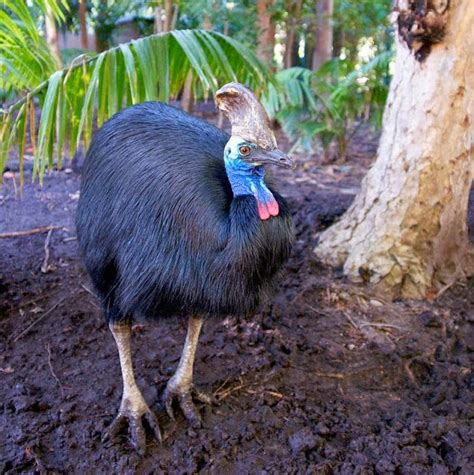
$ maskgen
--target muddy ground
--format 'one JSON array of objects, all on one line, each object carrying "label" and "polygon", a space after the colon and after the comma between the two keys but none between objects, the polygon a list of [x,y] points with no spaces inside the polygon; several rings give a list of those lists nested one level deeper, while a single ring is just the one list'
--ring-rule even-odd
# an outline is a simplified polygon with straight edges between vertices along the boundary
[{"label": "muddy ground", "polygon": [[26,185],[21,198],[15,194],[12,175],[7,172],[5,185],[0,190],[0,232],[28,230],[41,226],[59,226],[50,233],[47,263],[44,258],[47,232],[0,240],[0,473],[226,473],[403,474],[474,474],[473,416],[474,280],[459,284],[446,291],[436,302],[387,302],[366,288],[349,285],[337,271],[322,268],[311,253],[319,232],[333,222],[350,204],[375,151],[375,141],[359,140],[351,149],[348,165],[317,166],[311,161],[300,161],[296,172],[283,172],[277,177],[293,211],[299,241],[279,283],[278,293],[251,319],[225,319],[206,322],[197,355],[195,381],[219,401],[214,407],[201,407],[204,425],[199,431],[189,428],[181,417],[174,426],[157,403],[164,385],[177,366],[187,323],[177,319],[134,329],[134,354],[138,383],[150,405],[155,409],[166,436],[162,446],[150,442],[146,458],[137,457],[125,435],[121,443],[101,443],[101,436],[117,412],[121,395],[121,378],[117,353],[78,255],[73,220],[81,177],[72,170],[52,173],[41,190],[38,185]]}]

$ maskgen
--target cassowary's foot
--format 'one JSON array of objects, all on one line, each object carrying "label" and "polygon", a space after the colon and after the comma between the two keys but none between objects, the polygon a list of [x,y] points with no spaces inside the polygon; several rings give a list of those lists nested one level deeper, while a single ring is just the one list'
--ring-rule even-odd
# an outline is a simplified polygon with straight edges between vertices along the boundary
[{"label": "cassowary's foot", "polygon": [[144,420],[151,430],[153,436],[157,441],[161,442],[162,438],[161,433],[157,419],[148,406],[140,394],[132,399],[123,399],[117,416],[107,430],[104,436],[104,440],[109,439],[114,440],[128,424],[132,444],[140,455],[144,455],[146,451],[146,434],[143,422]]},{"label": "cassowary's foot", "polygon": [[156,439],[161,442],[161,435],[157,419],[156,418],[146,403],[141,392],[136,383],[134,375],[131,354],[130,342],[131,338],[131,327],[129,323],[110,323],[109,326],[116,342],[119,353],[123,382],[124,383],[121,405],[118,415],[105,434],[104,439],[113,438],[128,424],[132,443],[140,455],[144,455],[146,448],[146,435],[143,421],[146,421]]},{"label": "cassowary's foot", "polygon": [[188,422],[194,427],[197,428],[202,426],[202,420],[198,410],[194,404],[194,400],[206,404],[211,404],[214,402],[214,398],[200,391],[191,384],[181,384],[174,377],[169,380],[163,395],[163,402],[170,419],[175,420],[175,415],[173,409],[173,403],[176,401]]}]

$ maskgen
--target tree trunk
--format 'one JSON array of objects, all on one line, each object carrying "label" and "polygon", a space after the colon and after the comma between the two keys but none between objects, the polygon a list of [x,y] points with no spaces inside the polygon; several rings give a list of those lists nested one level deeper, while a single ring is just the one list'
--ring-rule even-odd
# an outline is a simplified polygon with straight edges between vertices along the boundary
[{"label": "tree trunk", "polygon": [[398,40],[395,70],[384,116],[383,131],[376,161],[363,181],[361,189],[353,204],[339,222],[321,234],[315,253],[323,262],[336,266],[343,265],[344,273],[356,281],[367,280],[394,297],[417,298],[433,298],[457,280],[474,273],[474,249],[468,238],[467,220],[468,198],[473,179],[472,153],[474,130],[474,65],[472,53],[474,49],[474,10],[470,0],[453,0],[450,4],[448,30],[442,43],[434,46],[423,63],[417,61],[406,45]]},{"label": "tree trunk", "polygon": [[160,6],[156,6],[155,8],[154,21],[154,33],[157,34],[162,33],[164,29],[164,26],[162,18],[162,7]]},{"label": "tree trunk", "polygon": [[257,52],[258,57],[267,65],[270,65],[273,58],[274,47],[275,27],[272,21],[271,14],[272,14],[271,9],[275,0],[257,0],[258,28],[259,33],[258,37]]},{"label": "tree trunk", "polygon": [[79,3],[79,12],[80,28],[81,42],[81,46],[82,48],[87,50],[88,48],[88,36],[86,18],[86,0],[80,0]]},{"label": "tree trunk", "polygon": [[323,64],[332,58],[333,42],[333,26],[332,22],[333,10],[333,0],[317,0],[316,7],[316,29],[315,48],[313,54],[313,59],[312,66],[313,70],[317,70]]},{"label": "tree trunk", "polygon": [[339,26],[333,33],[334,33],[333,44],[333,57],[337,58],[338,57],[339,57],[342,51],[342,49],[345,45],[346,35],[346,33],[343,27]]},{"label": "tree trunk", "polygon": [[300,20],[302,0],[288,0],[286,3],[286,7],[288,14],[288,19],[286,23],[286,40],[284,60],[284,67],[289,68],[295,65],[295,57],[294,50],[299,46],[295,44],[296,34],[296,28]]},{"label": "tree trunk", "polygon": [[184,111],[188,112],[192,112],[194,103],[192,89],[193,80],[193,76],[192,72],[189,72],[186,78],[181,98],[181,106]]},{"label": "tree trunk", "polygon": [[47,11],[45,19],[45,27],[46,39],[49,46],[55,59],[57,69],[62,69],[62,63],[60,54],[59,41],[59,37],[55,18],[50,6],[46,4]]},{"label": "tree trunk", "polygon": [[165,20],[164,31],[167,32],[171,30],[173,19],[173,1],[171,0],[165,0]]}]

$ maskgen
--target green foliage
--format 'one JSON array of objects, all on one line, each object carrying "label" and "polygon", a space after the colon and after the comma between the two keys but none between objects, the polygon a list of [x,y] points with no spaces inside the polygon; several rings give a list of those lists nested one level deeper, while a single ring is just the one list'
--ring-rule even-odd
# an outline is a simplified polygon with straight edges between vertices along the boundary
[{"label": "green foliage", "polygon": [[55,60],[44,37],[38,30],[37,25],[38,15],[46,15],[46,9],[48,4],[57,19],[63,18],[63,13],[55,0],[37,0],[34,8],[28,8],[25,1],[9,0],[2,0],[0,8],[0,88],[6,95],[9,91],[18,92],[32,89],[53,74],[56,68]]},{"label": "green foliage", "polygon": [[280,122],[286,134],[295,142],[295,146],[311,151],[318,140],[326,151],[334,140],[338,142],[340,160],[345,161],[347,146],[350,139],[349,130],[356,120],[369,120],[376,126],[380,126],[389,86],[389,66],[392,56],[390,51],[378,55],[368,62],[361,65],[348,60],[334,59],[325,64],[319,71],[314,72],[304,68],[290,68],[276,74],[278,87],[270,86],[264,102],[269,114]]},{"label": "green foliage", "polygon": [[[70,157],[82,139],[88,147],[95,120],[99,126],[108,118],[124,106],[149,100],[167,101],[178,96],[190,71],[194,77],[194,93],[205,96],[227,81],[238,81],[247,84],[257,91],[273,81],[271,75],[252,52],[236,41],[219,33],[196,30],[180,30],[144,38],[120,45],[91,58],[83,56],[75,59],[69,68],[55,72],[46,80],[9,108],[3,111],[0,124],[0,169],[3,169],[12,145],[18,143],[20,150],[24,149],[26,138],[25,130],[29,127],[34,153],[34,177],[42,178],[46,169],[54,166],[54,155],[58,156],[58,167],[68,141]],[[43,98],[38,132],[34,121],[34,99],[37,95]]]},{"label": "green foliage", "polygon": [[79,57],[85,55],[91,57],[96,55],[95,51],[88,50],[81,48],[62,48],[60,54],[61,52],[61,58],[62,64],[66,67],[72,64],[74,64],[74,60]]},{"label": "green foliage", "polygon": [[130,11],[134,4],[128,0],[89,0],[88,4],[89,10],[89,20],[96,33],[97,41],[100,51],[104,50],[112,46],[112,35],[116,27],[117,20]]},{"label": "green foliage", "polygon": [[372,38],[379,51],[389,50],[393,39],[390,32],[389,14],[392,7],[392,0],[359,0],[355,2],[351,0],[335,0],[333,22],[334,28],[336,53],[338,54],[342,50],[350,57],[354,59],[357,53],[357,46],[361,38]]},{"label": "green foliage", "polygon": [[177,26],[179,28],[200,28],[204,25],[204,20],[206,16],[212,27],[212,31],[217,31],[223,33],[227,29],[228,35],[241,43],[250,47],[255,48],[257,40],[256,19],[256,5],[255,1],[247,0],[236,1],[231,2],[219,0],[194,0],[192,1],[185,1],[180,3],[180,15]]}]

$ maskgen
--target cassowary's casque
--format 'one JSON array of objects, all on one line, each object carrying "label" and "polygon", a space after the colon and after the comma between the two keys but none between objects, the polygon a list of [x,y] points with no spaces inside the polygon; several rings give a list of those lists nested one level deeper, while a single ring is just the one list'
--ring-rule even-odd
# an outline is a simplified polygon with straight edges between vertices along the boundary
[{"label": "cassowary's casque", "polygon": [[270,164],[289,168],[292,162],[278,149],[265,112],[251,91],[234,82],[220,89],[216,96],[218,105],[231,120],[232,136],[175,108],[159,103],[144,103],[121,111],[102,126],[93,139],[86,158],[77,215],[78,238],[87,269],[103,305],[105,316],[118,347],[124,387],[119,413],[110,430],[113,435],[128,421],[134,445],[142,452],[145,446],[144,417],[158,439],[161,434],[156,420],[135,382],[130,349],[132,317],[150,319],[187,314],[190,318],[184,349],[176,372],[167,385],[164,395],[166,410],[173,417],[172,402],[177,400],[186,418],[199,425],[200,419],[192,398],[209,403],[209,398],[194,388],[192,378],[195,349],[204,317],[248,314],[255,310],[263,293],[289,254],[293,236],[292,222],[285,200],[266,182],[264,165]]}]

